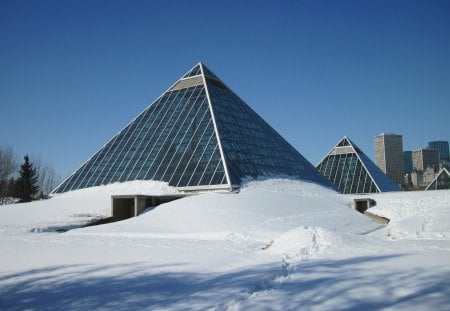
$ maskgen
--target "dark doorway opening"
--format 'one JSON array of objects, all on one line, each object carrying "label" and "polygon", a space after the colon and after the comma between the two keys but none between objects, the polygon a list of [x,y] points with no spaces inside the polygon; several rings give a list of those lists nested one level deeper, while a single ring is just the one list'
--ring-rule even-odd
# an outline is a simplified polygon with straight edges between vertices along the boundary
[{"label": "dark doorway opening", "polygon": [[152,209],[156,207],[161,204],[169,202],[182,198],[186,196],[186,194],[177,194],[175,195],[163,195],[159,196],[139,195],[119,195],[111,197],[111,222],[119,221],[125,219],[138,216],[142,211],[148,209]]},{"label": "dark doorway opening", "polygon": [[354,209],[361,213],[363,213],[370,208],[376,205],[376,201],[372,199],[368,198],[365,198],[361,199],[354,199]]}]

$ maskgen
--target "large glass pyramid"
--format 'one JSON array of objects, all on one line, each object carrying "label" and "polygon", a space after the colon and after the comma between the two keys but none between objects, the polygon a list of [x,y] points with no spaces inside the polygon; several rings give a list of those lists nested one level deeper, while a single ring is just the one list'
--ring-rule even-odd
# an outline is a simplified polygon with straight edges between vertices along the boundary
[{"label": "large glass pyramid", "polygon": [[223,189],[231,190],[239,188],[242,179],[246,177],[288,177],[316,182],[329,187],[333,187],[311,164],[209,70],[201,62],[190,70],[69,177],[52,192],[60,193],[77,189],[132,180],[151,180],[164,181],[182,190]]},{"label": "large glass pyramid", "polygon": [[394,191],[400,191],[401,189],[372,162],[348,137],[344,137],[325,157],[317,166],[320,173],[330,180],[340,192],[345,194],[354,193],[372,193]]}]

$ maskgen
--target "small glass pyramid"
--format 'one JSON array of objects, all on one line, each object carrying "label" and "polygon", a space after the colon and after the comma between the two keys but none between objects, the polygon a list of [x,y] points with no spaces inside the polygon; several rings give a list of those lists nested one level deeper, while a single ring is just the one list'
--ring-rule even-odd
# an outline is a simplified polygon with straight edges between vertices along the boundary
[{"label": "small glass pyramid", "polygon": [[402,190],[387,176],[347,137],[344,137],[325,157],[317,166],[318,171],[332,182],[339,191],[344,194],[355,193],[372,193],[394,191]]},{"label": "small glass pyramid", "polygon": [[443,167],[430,184],[430,185],[427,186],[425,190],[439,190],[450,189],[450,174],[449,170],[445,167]]},{"label": "small glass pyramid", "polygon": [[186,73],[169,89],[56,188],[52,193],[58,193],[117,182],[136,180],[151,180],[164,181],[182,190],[208,190],[225,189],[231,191],[240,187],[242,179],[248,177],[287,177],[311,181],[334,188],[311,164],[209,70],[200,62]]}]

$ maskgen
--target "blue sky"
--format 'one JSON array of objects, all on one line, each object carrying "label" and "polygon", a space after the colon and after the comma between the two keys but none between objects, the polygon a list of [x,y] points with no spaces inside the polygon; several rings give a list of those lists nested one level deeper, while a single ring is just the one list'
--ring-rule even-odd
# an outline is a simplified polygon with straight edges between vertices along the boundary
[{"label": "blue sky", "polygon": [[309,160],[315,165],[346,134],[369,156],[373,158],[373,137],[383,132],[403,134],[404,150],[422,148],[431,140],[450,140],[450,1],[360,1],[69,1],[38,1],[0,0],[0,145],[11,145],[20,156],[26,153],[37,155],[51,163],[63,178],[78,167],[188,70],[200,61],[204,63]]}]

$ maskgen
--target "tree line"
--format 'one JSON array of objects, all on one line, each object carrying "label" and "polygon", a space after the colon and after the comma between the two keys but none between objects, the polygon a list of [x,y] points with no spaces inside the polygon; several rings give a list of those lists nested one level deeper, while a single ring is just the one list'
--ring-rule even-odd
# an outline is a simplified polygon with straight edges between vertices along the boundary
[{"label": "tree line", "polygon": [[0,205],[16,202],[29,202],[33,200],[48,198],[48,195],[59,182],[60,178],[56,175],[55,171],[51,165],[45,162],[39,157],[30,157],[28,154],[23,157],[23,162],[19,165],[18,159],[12,147],[0,147]]}]

